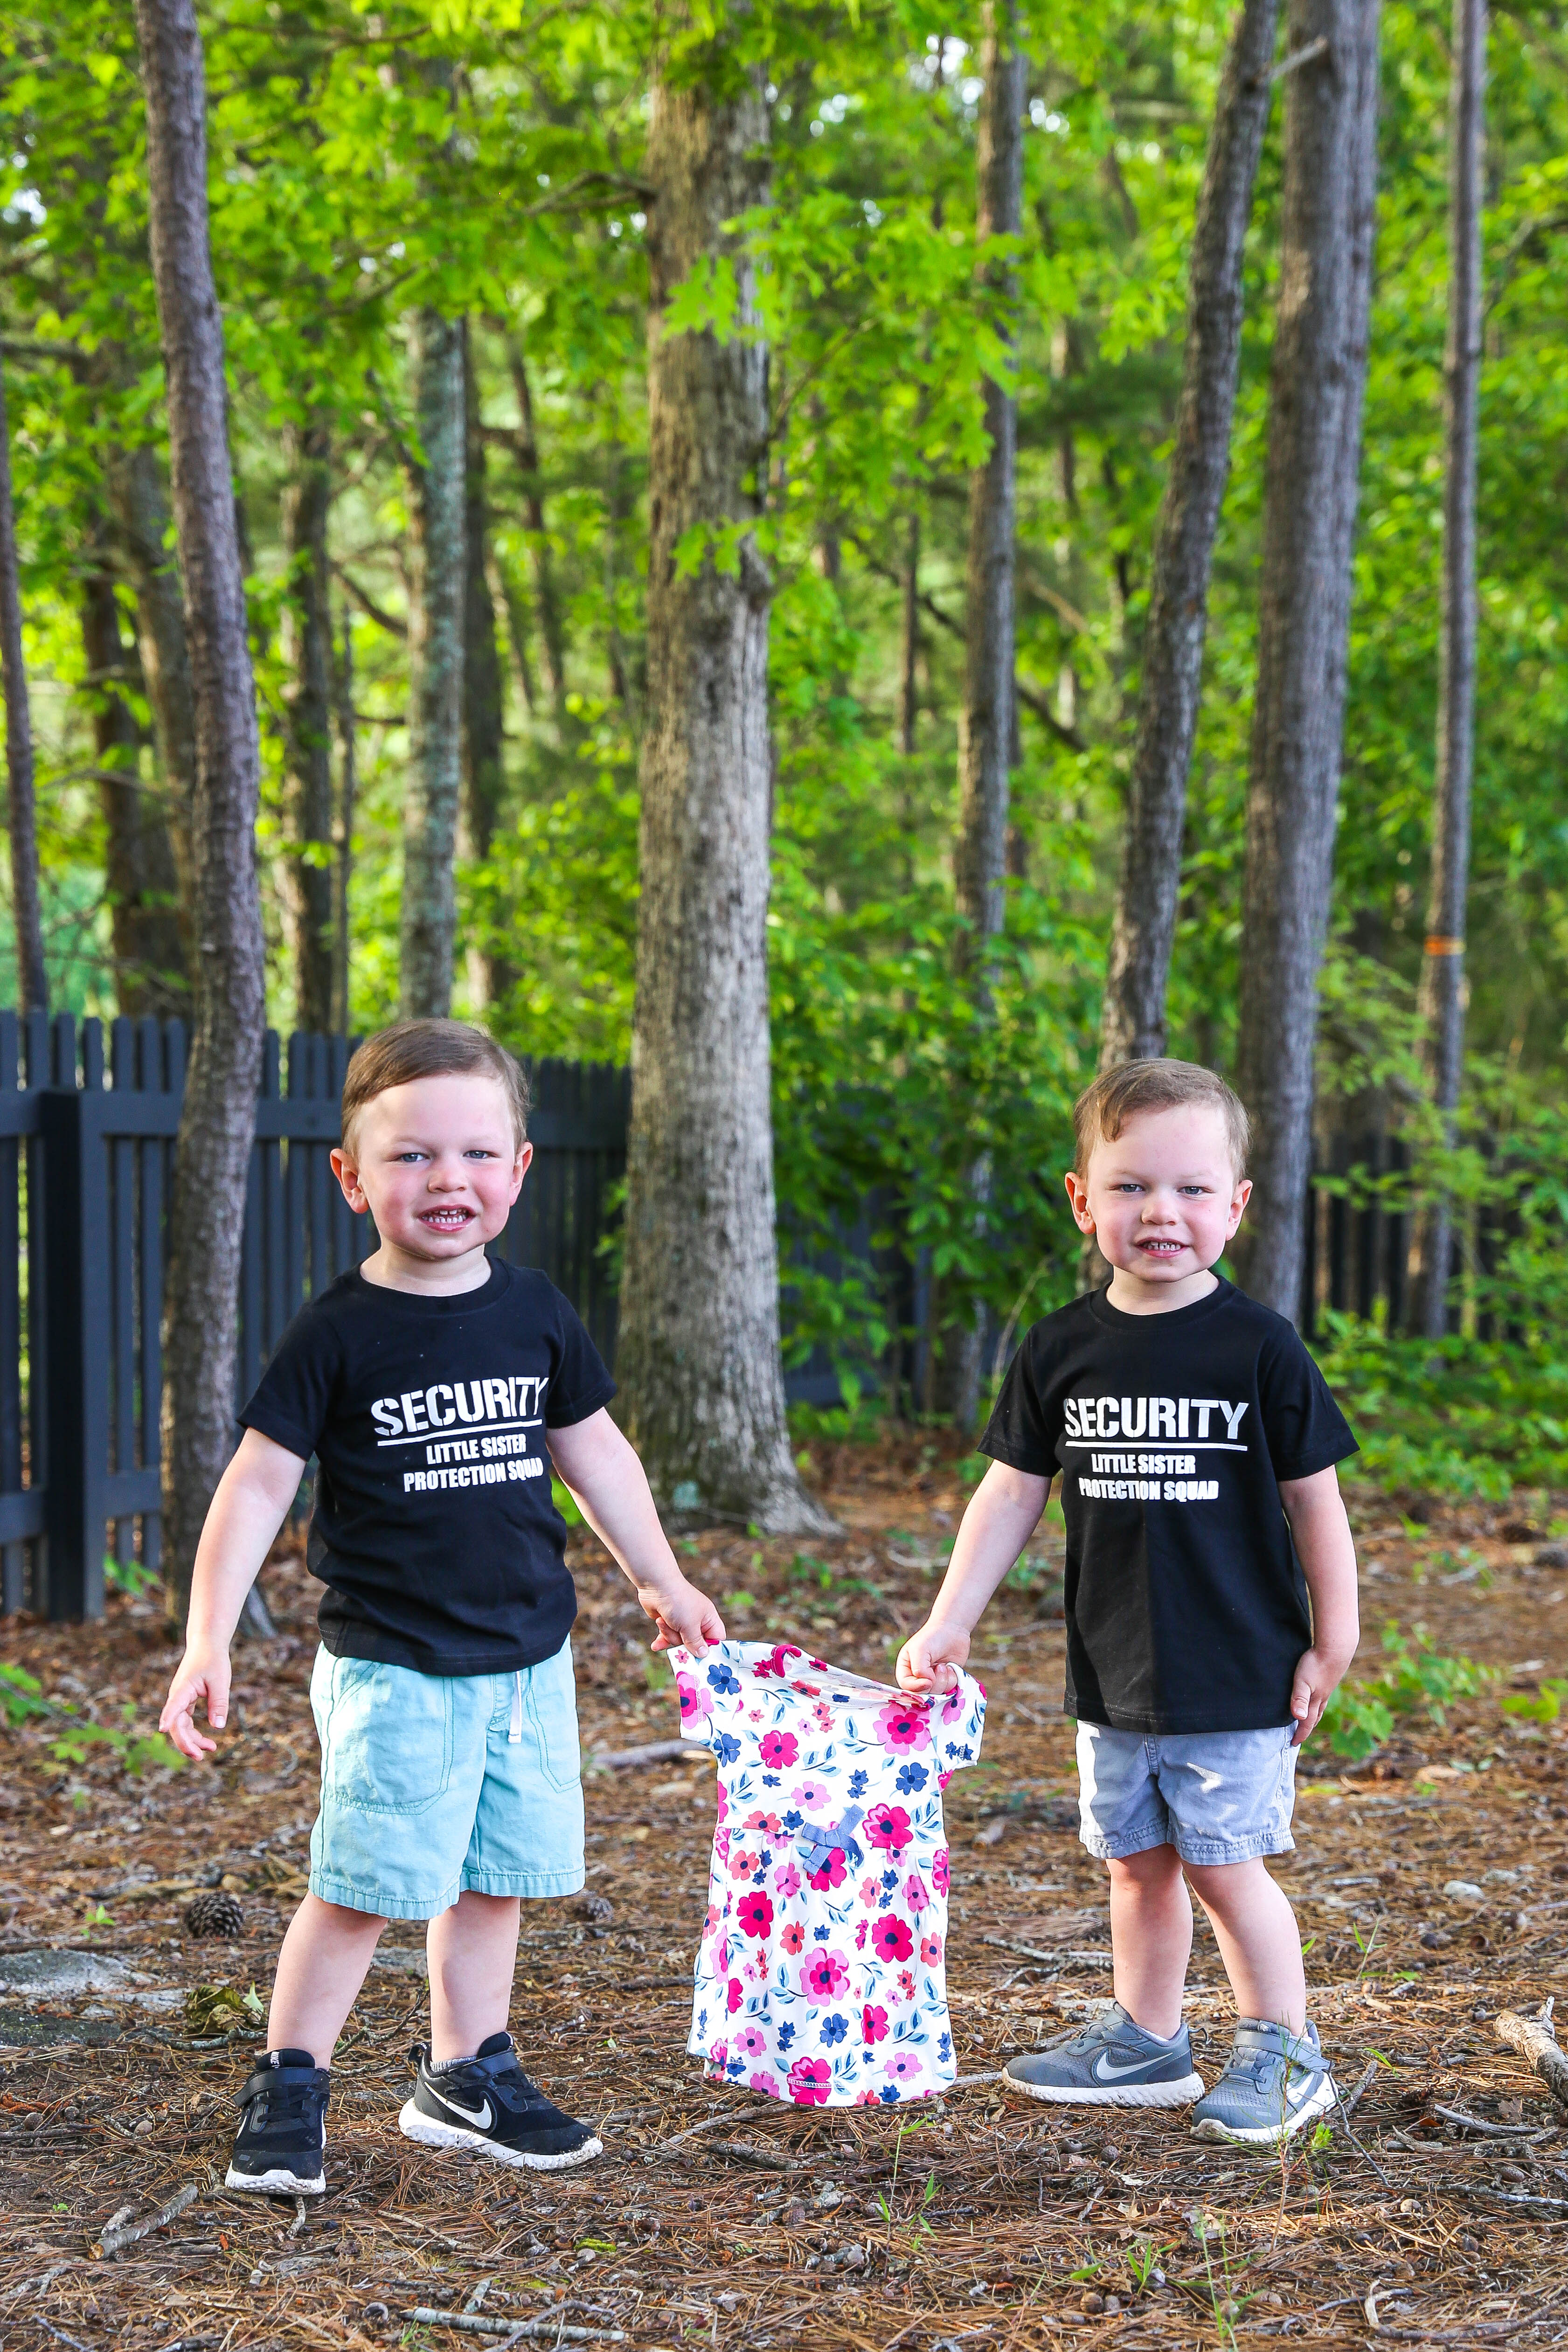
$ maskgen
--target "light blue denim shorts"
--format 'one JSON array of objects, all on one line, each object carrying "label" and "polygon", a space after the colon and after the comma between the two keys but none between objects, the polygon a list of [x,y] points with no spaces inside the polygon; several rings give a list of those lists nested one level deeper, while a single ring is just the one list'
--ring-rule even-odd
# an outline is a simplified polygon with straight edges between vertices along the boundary
[{"label": "light blue denim shorts", "polygon": [[1171,1736],[1143,1734],[1079,1722],[1076,1742],[1080,1787],[1080,1841],[1100,1859],[1121,1859],[1169,1843],[1184,1863],[1197,1865],[1225,1864],[1290,1851],[1296,1757],[1291,1727]]},{"label": "light blue denim shorts", "polygon": [[465,1889],[502,1896],[545,1897],[574,1893],[584,1884],[584,1808],[572,1651],[568,1642],[552,1658],[517,1672],[446,1678],[318,1650],[310,1691],[321,1748],[321,1811],[311,1834],[310,1887],[323,1901],[394,1918],[429,1919],[452,1906]]}]

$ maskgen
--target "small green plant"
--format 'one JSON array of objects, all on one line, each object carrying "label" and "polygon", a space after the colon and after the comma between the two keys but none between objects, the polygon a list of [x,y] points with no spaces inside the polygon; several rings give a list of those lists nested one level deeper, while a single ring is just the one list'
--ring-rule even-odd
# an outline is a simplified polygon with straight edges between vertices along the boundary
[{"label": "small green plant", "polygon": [[107,1587],[132,1599],[140,1599],[159,1588],[161,1580],[157,1572],[136,1559],[121,1560],[109,1555],[104,1561],[104,1575]]},{"label": "small green plant", "polygon": [[1497,1678],[1498,1670],[1464,1657],[1449,1657],[1435,1651],[1425,1626],[1417,1624],[1409,1637],[1393,1622],[1384,1630],[1383,1645],[1387,1662],[1380,1676],[1352,1685],[1342,1685],[1331,1696],[1320,1727],[1332,1752],[1355,1761],[1372,1753],[1392,1735],[1396,1717],[1422,1714],[1439,1728],[1445,1727],[1447,1709],[1458,1698],[1476,1695]]},{"label": "small green plant", "polygon": [[0,1701],[3,1705],[6,1723],[13,1728],[32,1718],[49,1714],[50,1706],[41,1696],[41,1685],[37,1679],[18,1664],[0,1663]]},{"label": "small green plant", "polygon": [[43,1697],[38,1680],[16,1664],[0,1664],[0,1696],[7,1724],[14,1728],[29,1720],[47,1719],[60,1727],[47,1751],[58,1763],[84,1765],[93,1748],[106,1748],[133,1777],[151,1766],[174,1770],[183,1768],[184,1759],[162,1732],[137,1732],[135,1705],[126,1702],[118,1725],[100,1725],[89,1720],[64,1701]]},{"label": "small green plant", "polygon": [[1568,1696],[1568,1681],[1554,1678],[1542,1684],[1537,1693],[1510,1693],[1504,1696],[1500,1703],[1503,1713],[1511,1717],[1544,1724],[1555,1722],[1560,1717],[1564,1697]]},{"label": "small green plant", "polygon": [[[1227,2246],[1224,2225],[1195,2208],[1188,2219],[1203,2256],[1209,2297],[1222,2342],[1233,2347],[1237,2342],[1235,2322],[1241,2316],[1247,2299],[1236,2294],[1236,2284],[1241,2271],[1241,2261]],[[1218,2244],[1218,2274],[1210,2251],[1211,2243]]]},{"label": "small green plant", "polygon": [[205,2039],[239,2033],[250,2038],[259,2034],[265,2023],[266,2007],[253,1984],[246,1992],[226,1983],[194,1986],[186,1995],[184,2012],[187,2030],[194,2038]]},{"label": "small green plant", "polygon": [[1127,2257],[1128,2269],[1134,2294],[1142,2293],[1155,2274],[1161,2271],[1163,2259],[1172,2249],[1167,2245],[1162,2245],[1151,2238],[1137,2238],[1129,2251]]}]

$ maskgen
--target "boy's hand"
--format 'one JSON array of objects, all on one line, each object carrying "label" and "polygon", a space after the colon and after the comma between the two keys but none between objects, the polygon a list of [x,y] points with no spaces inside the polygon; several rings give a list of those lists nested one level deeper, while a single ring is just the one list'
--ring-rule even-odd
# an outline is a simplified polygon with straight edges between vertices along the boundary
[{"label": "boy's hand", "polygon": [[637,1589],[638,1601],[658,1628],[651,1646],[656,1653],[682,1645],[697,1659],[705,1656],[709,1645],[725,1640],[725,1627],[717,1607],[708,1596],[683,1577],[673,1586],[640,1585]]},{"label": "boy's hand", "polygon": [[1302,1654],[1296,1667],[1289,1706],[1296,1724],[1291,1745],[1300,1747],[1317,1727],[1328,1702],[1347,1672],[1350,1659],[1340,1662],[1314,1646]]},{"label": "boy's hand", "polygon": [[198,1701],[204,1700],[210,1728],[220,1731],[226,1724],[231,1676],[230,1664],[226,1647],[218,1651],[189,1646],[175,1674],[158,1724],[182,1755],[196,1760],[216,1749],[216,1740],[204,1737],[195,1727],[194,1711]]},{"label": "boy's hand", "polygon": [[952,1689],[957,1682],[957,1670],[967,1662],[972,1638],[967,1633],[929,1620],[900,1649],[896,1666],[896,1679],[900,1687],[913,1694]]}]

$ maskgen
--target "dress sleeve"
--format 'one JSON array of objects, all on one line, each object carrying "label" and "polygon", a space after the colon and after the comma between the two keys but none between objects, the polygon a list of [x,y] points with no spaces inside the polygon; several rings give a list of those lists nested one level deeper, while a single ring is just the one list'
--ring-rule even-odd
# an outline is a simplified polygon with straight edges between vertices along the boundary
[{"label": "dress sleeve", "polygon": [[1037,1327],[1026,1336],[1012,1360],[977,1450],[1012,1467],[1051,1480],[1060,1470],[1056,1450],[1063,1427],[1059,1401],[1047,1403]]},{"label": "dress sleeve", "polygon": [[1320,1369],[1297,1334],[1288,1330],[1260,1365],[1260,1404],[1270,1460],[1277,1479],[1290,1480],[1310,1476],[1357,1452],[1357,1443]]},{"label": "dress sleeve", "polygon": [[[670,1651],[680,1709],[680,1735],[683,1740],[709,1748],[723,1760],[731,1760],[739,1748],[728,1726],[741,1694],[741,1684],[724,1643],[712,1647],[702,1660],[697,1660],[684,1647]],[[731,1756],[725,1757],[726,1743]]]},{"label": "dress sleeve", "polygon": [[933,1703],[932,1739],[943,1777],[973,1764],[979,1757],[987,1702],[983,1685],[962,1669],[955,1687]]},{"label": "dress sleeve", "polygon": [[616,1384],[574,1308],[563,1295],[555,1293],[558,1356],[550,1379],[544,1415],[547,1429],[574,1426],[607,1404],[616,1393]]},{"label": "dress sleeve", "polygon": [[237,1416],[242,1426],[257,1431],[305,1461],[314,1454],[327,1420],[342,1367],[341,1342],[329,1315],[310,1305],[296,1317],[284,1334],[253,1394]]}]

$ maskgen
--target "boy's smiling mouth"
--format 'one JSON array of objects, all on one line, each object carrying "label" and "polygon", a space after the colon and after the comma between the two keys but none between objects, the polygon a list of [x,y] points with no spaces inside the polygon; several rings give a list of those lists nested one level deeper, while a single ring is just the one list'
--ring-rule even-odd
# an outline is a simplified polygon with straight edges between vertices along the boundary
[{"label": "boy's smiling mouth", "polygon": [[1182,1254],[1189,1246],[1185,1241],[1163,1237],[1141,1238],[1136,1244],[1140,1250],[1152,1255],[1170,1257]]},{"label": "boy's smiling mouth", "polygon": [[468,1207],[459,1204],[447,1204],[419,1212],[417,1221],[426,1227],[438,1233],[454,1233],[461,1231],[473,1218],[476,1213]]}]

